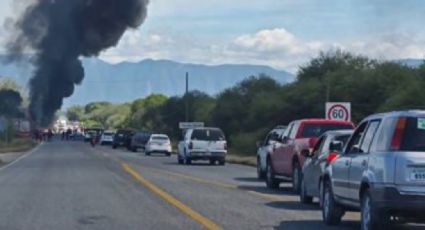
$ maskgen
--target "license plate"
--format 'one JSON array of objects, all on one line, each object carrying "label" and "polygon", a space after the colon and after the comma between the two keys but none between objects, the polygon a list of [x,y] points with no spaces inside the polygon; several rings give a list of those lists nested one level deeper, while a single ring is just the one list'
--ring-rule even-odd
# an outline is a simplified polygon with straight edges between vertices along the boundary
[{"label": "license plate", "polygon": [[410,178],[412,179],[410,180],[419,181],[425,181],[425,168],[420,168],[422,169],[412,169]]}]

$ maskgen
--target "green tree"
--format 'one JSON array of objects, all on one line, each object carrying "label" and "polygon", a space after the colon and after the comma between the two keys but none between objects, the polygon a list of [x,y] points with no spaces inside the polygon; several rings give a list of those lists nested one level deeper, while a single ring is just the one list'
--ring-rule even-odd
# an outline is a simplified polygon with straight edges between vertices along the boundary
[{"label": "green tree", "polygon": [[22,112],[20,107],[22,103],[23,100],[21,96],[17,91],[9,89],[3,89],[1,90],[0,91],[0,116],[3,116],[7,118],[20,118],[24,116],[23,112]]},{"label": "green tree", "polygon": [[69,120],[74,121],[79,121],[83,119],[85,108],[81,106],[72,106],[74,107],[70,107],[66,112],[66,115]]}]

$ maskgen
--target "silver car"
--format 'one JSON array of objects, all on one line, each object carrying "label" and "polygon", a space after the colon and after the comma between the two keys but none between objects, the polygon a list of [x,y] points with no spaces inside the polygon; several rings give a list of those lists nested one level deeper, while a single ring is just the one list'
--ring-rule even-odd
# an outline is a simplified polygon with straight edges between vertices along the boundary
[{"label": "silver car", "polygon": [[303,166],[301,182],[300,201],[303,203],[311,203],[315,197],[320,198],[320,182],[322,179],[323,173],[325,172],[330,160],[332,159],[332,154],[336,154],[337,152],[341,152],[343,147],[353,132],[353,130],[339,130],[335,131],[329,131],[322,135],[317,141],[314,147],[311,151],[309,150],[303,150],[302,153],[306,159]]},{"label": "silver car", "polygon": [[274,149],[276,147],[275,144],[277,144],[285,130],[286,130],[286,126],[277,126],[267,134],[265,140],[263,141],[257,142],[257,175],[258,179],[264,179],[265,177],[267,166],[267,157]]},{"label": "silver car", "polygon": [[374,115],[370,116],[361,122],[339,156],[335,158],[326,171],[322,182],[323,198],[322,215],[325,223],[332,225],[339,223],[346,210],[361,210],[361,229],[365,230],[372,229],[386,229],[393,221],[403,222],[421,222],[425,220],[425,111],[401,111]]}]

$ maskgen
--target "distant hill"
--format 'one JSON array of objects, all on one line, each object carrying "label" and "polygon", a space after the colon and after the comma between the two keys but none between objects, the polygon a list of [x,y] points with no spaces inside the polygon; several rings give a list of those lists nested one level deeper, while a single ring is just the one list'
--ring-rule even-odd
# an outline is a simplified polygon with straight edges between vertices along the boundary
[{"label": "distant hill", "polygon": [[420,65],[424,63],[424,59],[400,59],[402,60],[398,60],[396,61],[402,64],[404,64],[408,66],[416,68],[420,66]]},{"label": "distant hill", "polygon": [[[281,83],[289,82],[294,80],[294,76],[286,71],[280,71],[267,66],[253,65],[220,65],[214,66],[195,64],[186,64],[165,60],[152,60],[148,59],[135,63],[125,62],[117,64],[110,64],[99,59],[92,58],[82,60],[85,68],[86,77],[82,85],[77,87],[76,91],[72,97],[66,100],[65,107],[78,104],[80,105],[95,101],[126,102],[149,95],[153,93],[161,93],[169,96],[180,95],[184,94],[185,84],[185,73],[189,71],[190,77],[190,89],[203,91],[211,95],[215,95],[224,89],[233,86],[237,83],[250,76],[263,73],[270,76]],[[27,64],[18,65],[14,64],[0,64],[0,76],[6,76],[15,78],[20,84],[26,84],[31,74],[31,67]]]}]

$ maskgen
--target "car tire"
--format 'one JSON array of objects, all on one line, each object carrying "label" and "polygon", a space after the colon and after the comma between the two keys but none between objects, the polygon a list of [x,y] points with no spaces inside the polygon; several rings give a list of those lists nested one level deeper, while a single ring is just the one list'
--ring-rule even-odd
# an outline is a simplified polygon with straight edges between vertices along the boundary
[{"label": "car tire", "polygon": [[299,163],[297,162],[296,161],[293,165],[292,182],[292,188],[294,193],[299,194],[301,189],[301,183],[302,171]]},{"label": "car tire", "polygon": [[324,185],[323,203],[322,212],[322,216],[325,223],[325,224],[330,225],[338,225],[341,221],[341,219],[344,214],[344,210],[338,205],[334,199],[334,196],[330,181],[326,181]]},{"label": "car tire", "polygon": [[308,195],[307,192],[304,178],[302,176],[301,180],[301,184],[300,197],[300,202],[306,204],[311,204],[313,201],[313,197]]},{"label": "car tire", "polygon": [[266,184],[267,188],[274,189],[278,189],[280,184],[279,180],[275,178],[275,173],[272,166],[270,162],[269,161],[267,165],[266,176]]},{"label": "car tire", "polygon": [[192,163],[191,159],[185,159],[185,164],[187,165],[191,165]]},{"label": "car tire", "polygon": [[361,226],[361,230],[385,229],[389,228],[390,219],[389,215],[384,214],[386,213],[381,212],[375,208],[370,194],[369,190],[365,190],[362,196],[361,203],[361,220],[360,222]]},{"label": "car tire", "polygon": [[148,156],[152,155],[151,154],[150,152],[145,151],[145,155]]},{"label": "car tire", "polygon": [[220,166],[224,166],[226,163],[225,159],[221,159],[223,160],[219,160],[219,164]]},{"label": "car tire", "polygon": [[115,145],[113,145],[112,148],[115,149],[118,147]]},{"label": "car tire", "polygon": [[261,167],[261,162],[260,157],[257,157],[257,178],[261,180],[265,179],[266,174],[267,173],[263,171]]},{"label": "car tire", "polygon": [[167,158],[168,157],[171,157],[171,153],[166,153]]},{"label": "car tire", "polygon": [[139,150],[135,147],[133,147],[132,150],[132,152],[136,152],[135,153]]},{"label": "car tire", "polygon": [[216,161],[211,159],[209,161],[210,166],[211,165],[215,165]]},{"label": "car tire", "polygon": [[319,207],[322,208],[323,208],[323,201],[324,187],[322,182],[320,182],[319,185]]}]

